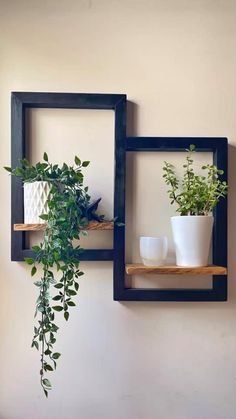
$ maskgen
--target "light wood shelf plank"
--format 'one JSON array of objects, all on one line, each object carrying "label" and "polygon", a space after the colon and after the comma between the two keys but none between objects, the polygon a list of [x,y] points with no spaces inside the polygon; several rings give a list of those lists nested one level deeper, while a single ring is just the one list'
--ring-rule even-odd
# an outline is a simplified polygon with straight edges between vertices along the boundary
[{"label": "light wood shelf plank", "polygon": [[[41,231],[45,230],[46,226],[46,224],[45,223],[42,223],[38,224],[14,224],[14,231]],[[114,226],[114,223],[112,222],[91,222],[86,226],[85,226],[84,230],[113,230]]]},{"label": "light wood shelf plank", "polygon": [[145,274],[175,274],[180,275],[178,274],[187,275],[227,275],[227,268],[220,266],[211,265],[203,267],[182,267],[174,265],[154,266],[146,266],[142,264],[137,263],[133,264],[126,264],[126,272],[128,275]]}]

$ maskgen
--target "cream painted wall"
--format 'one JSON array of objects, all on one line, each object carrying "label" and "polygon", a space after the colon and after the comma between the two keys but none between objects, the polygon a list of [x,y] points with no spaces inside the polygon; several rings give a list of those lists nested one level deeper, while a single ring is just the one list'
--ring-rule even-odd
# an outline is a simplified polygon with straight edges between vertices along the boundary
[{"label": "cream painted wall", "polygon": [[[229,301],[225,303],[120,303],[112,301],[112,267],[110,263],[85,263],[86,276],[81,285],[78,312],[74,311],[67,328],[61,321],[61,333],[58,338],[58,348],[63,354],[56,373],[52,378],[54,388],[48,401],[43,397],[38,382],[38,354],[30,348],[35,292],[28,270],[23,264],[10,262],[10,179],[0,170],[1,217],[0,252],[0,336],[0,419],[234,419],[236,415],[236,309],[235,296],[236,204],[234,180],[236,176],[236,128],[235,124],[236,90],[236,2],[219,0],[126,0],[62,0],[58,1],[0,0],[0,124],[1,128],[0,165],[10,164],[10,92],[14,90],[40,91],[126,93],[133,105],[129,106],[128,133],[134,135],[228,136],[230,142],[229,155]],[[31,135],[35,142],[32,158],[40,158],[44,140],[54,160],[70,159],[77,150],[76,141],[79,136],[79,151],[92,161],[94,168],[88,168],[88,180],[94,195],[102,191],[105,207],[111,212],[112,170],[112,142],[110,142],[113,116],[109,112],[105,114],[81,112],[77,117],[73,112],[61,114],[56,111],[39,111],[32,114]],[[146,193],[145,183],[158,184],[157,167],[161,160],[147,160],[147,156],[129,157],[128,188],[133,185],[133,201],[128,203],[128,220],[135,246],[128,249],[127,258],[137,257],[138,234],[148,234],[152,229],[169,228],[168,217],[171,212],[163,189],[151,202],[157,206],[157,212],[142,203],[140,192]],[[71,145],[52,148],[47,141],[49,135],[54,141],[69,134]],[[139,184],[133,180],[134,167],[139,180],[142,168],[150,171]],[[106,156],[93,144],[94,137],[106,145]],[[97,241],[111,245],[111,237],[107,235]],[[166,219],[160,224],[160,202],[164,210]]]}]

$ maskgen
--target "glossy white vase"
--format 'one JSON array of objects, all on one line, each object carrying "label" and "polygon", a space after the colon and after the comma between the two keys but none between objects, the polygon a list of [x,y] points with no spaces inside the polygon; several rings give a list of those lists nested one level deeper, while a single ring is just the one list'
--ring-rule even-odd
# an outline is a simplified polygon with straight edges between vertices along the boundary
[{"label": "glossy white vase", "polygon": [[50,189],[48,182],[42,181],[37,181],[32,183],[24,183],[24,224],[33,224],[44,223],[45,221],[38,217],[48,212],[47,201]]},{"label": "glossy white vase", "polygon": [[177,266],[193,267],[196,266],[207,266],[208,264],[212,233],[213,224],[214,220],[213,216],[175,216],[171,218],[172,231],[176,254],[176,262]]}]

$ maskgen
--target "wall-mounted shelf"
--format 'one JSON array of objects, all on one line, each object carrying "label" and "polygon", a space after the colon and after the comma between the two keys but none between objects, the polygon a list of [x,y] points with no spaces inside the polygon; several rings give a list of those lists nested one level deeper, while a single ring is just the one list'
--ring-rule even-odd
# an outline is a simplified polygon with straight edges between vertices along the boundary
[{"label": "wall-mounted shelf", "polygon": [[[212,247],[212,260],[213,266],[206,267],[201,269],[195,268],[186,269],[174,266],[170,267],[146,267],[136,264],[125,264],[125,230],[120,232],[119,237],[115,232],[114,239],[117,250],[114,261],[114,296],[115,300],[135,301],[227,301],[227,295],[227,249],[227,198],[221,200],[214,210],[214,221]],[[227,138],[191,137],[126,137],[123,144],[123,153],[118,154],[118,167],[125,166],[125,158],[127,153],[132,152],[184,152],[189,148],[190,144],[195,144],[196,148],[196,152],[212,152],[214,164],[224,171],[221,180],[227,182],[227,155],[228,151]],[[208,275],[212,275],[212,287],[199,289],[185,288],[160,289],[156,288],[134,288],[126,286],[131,281],[125,281],[125,274],[132,275],[149,273],[155,274]],[[115,183],[116,190],[119,196],[117,211],[117,216],[124,219],[125,217],[125,172],[120,173],[117,169]]]},{"label": "wall-mounted shelf", "polygon": [[[16,167],[21,159],[28,157],[29,143],[28,145],[29,137],[27,134],[27,110],[33,108],[42,108],[65,109],[110,110],[114,111],[114,137],[110,139],[115,142],[115,159],[117,163],[115,169],[122,175],[124,171],[124,166],[119,164],[119,158],[123,156],[123,146],[126,134],[126,95],[122,94],[65,93],[31,92],[12,92],[11,99],[11,166]],[[29,226],[23,225],[24,220],[23,195],[22,180],[13,176],[12,178],[11,199],[11,221],[12,226],[11,255],[11,261],[22,261],[27,257],[35,257],[34,252],[28,248],[29,241],[27,236],[33,231],[39,231],[45,229],[43,225]],[[117,252],[119,247],[114,236],[114,246],[110,249],[85,249],[80,256],[80,260],[91,261],[112,261],[118,258]],[[116,237],[122,234],[123,227],[119,227],[115,224],[111,223],[91,223],[88,228],[90,230],[113,230]],[[116,183],[114,190],[114,219],[119,219],[120,223],[124,222],[119,210],[119,202],[120,198],[119,187]]]},{"label": "wall-mounted shelf", "polygon": [[[12,97],[12,116],[11,125],[12,147],[12,167],[16,167],[20,159],[27,157],[28,143],[28,137],[26,133],[26,112],[28,108],[98,109],[103,110],[114,110],[115,114],[114,140],[115,144],[114,216],[123,225],[119,226],[115,223],[92,223],[85,229],[94,230],[113,230],[113,249],[87,249],[80,255],[80,260],[91,261],[113,261],[114,299],[120,301],[227,301],[227,246],[227,198],[219,202],[214,211],[214,219],[212,250],[212,258],[213,266],[201,268],[182,268],[174,266],[156,267],[145,267],[139,264],[125,264],[125,188],[126,154],[130,152],[175,152],[184,151],[189,148],[190,144],[195,144],[197,152],[212,152],[214,164],[224,171],[221,180],[227,181],[227,138],[191,137],[126,137],[126,95],[120,94],[91,94],[69,93],[13,92]],[[11,257],[13,261],[23,261],[25,257],[35,257],[34,252],[27,247],[28,243],[27,236],[30,232],[43,230],[46,226],[40,225],[24,225],[23,194],[22,181],[18,178],[12,176],[12,246]],[[146,274],[164,274],[213,275],[212,288],[195,289],[187,288],[164,289],[138,288],[127,287],[125,275]]]},{"label": "wall-mounted shelf", "polygon": [[[41,231],[45,230],[47,224],[43,223],[39,223],[41,224],[14,224],[13,228],[15,232],[16,231]],[[83,230],[97,230],[101,231],[108,230],[113,230],[114,228],[114,223],[112,222],[91,222],[83,228],[85,229]]]},{"label": "wall-mounted shelf", "polygon": [[137,263],[135,264],[126,264],[126,272],[128,275],[153,274],[162,274],[171,275],[169,274],[178,275],[227,275],[227,271],[226,267],[211,265],[203,267],[180,267],[175,265],[153,266],[146,266],[142,264]]}]

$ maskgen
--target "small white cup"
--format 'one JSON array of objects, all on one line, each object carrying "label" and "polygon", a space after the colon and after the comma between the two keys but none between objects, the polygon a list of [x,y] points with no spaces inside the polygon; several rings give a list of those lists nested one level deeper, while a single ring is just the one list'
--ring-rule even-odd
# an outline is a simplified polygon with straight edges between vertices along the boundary
[{"label": "small white cup", "polygon": [[141,238],[140,236],[140,255],[142,259],[144,265],[149,266],[159,266],[164,264],[167,257],[168,247],[168,242],[167,237],[163,236],[164,237],[146,237],[142,236]]}]

